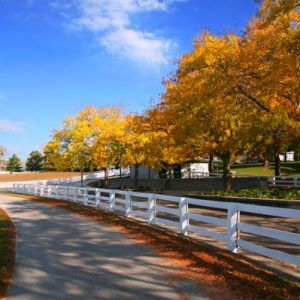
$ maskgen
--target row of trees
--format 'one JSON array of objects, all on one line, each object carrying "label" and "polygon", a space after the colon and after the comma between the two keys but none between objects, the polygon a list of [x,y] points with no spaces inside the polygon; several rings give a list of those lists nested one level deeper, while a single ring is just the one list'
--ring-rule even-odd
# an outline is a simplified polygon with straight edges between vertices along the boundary
[{"label": "row of trees", "polygon": [[204,31],[195,42],[193,50],[181,57],[177,64],[177,71],[173,73],[164,81],[165,91],[161,96],[161,101],[141,114],[124,115],[119,107],[93,108],[87,107],[76,116],[68,118],[64,123],[62,129],[54,132],[52,139],[45,147],[45,168],[59,170],[70,169],[102,168],[108,172],[108,167],[135,165],[137,173],[140,165],[158,168],[168,165],[181,164],[192,160],[206,157],[212,160],[215,155],[223,161],[224,184],[225,190],[230,188],[230,162],[242,153],[250,157],[261,156],[266,162],[270,156],[275,157],[275,175],[280,175],[280,163],[279,154],[292,145],[300,145],[300,6],[298,0],[264,0],[256,18],[250,20],[243,36],[232,34],[217,36]]},{"label": "row of trees", "polygon": [[[5,157],[5,155],[6,151],[4,147],[0,145],[0,170],[5,170],[11,172],[21,172],[23,169],[22,162],[20,158],[15,154],[14,153],[11,157],[10,156],[6,162]],[[28,171],[40,171],[43,169],[44,157],[39,151],[32,151],[29,155],[26,161],[25,168]]]}]

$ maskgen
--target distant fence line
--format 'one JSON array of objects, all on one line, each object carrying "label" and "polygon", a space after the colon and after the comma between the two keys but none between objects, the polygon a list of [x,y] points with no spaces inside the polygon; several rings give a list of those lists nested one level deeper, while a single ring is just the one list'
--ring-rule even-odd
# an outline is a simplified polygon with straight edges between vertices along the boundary
[{"label": "distant fence line", "polygon": [[[121,212],[127,217],[132,217],[136,216],[146,221],[150,224],[163,225],[167,225],[171,229],[177,231],[185,235],[190,232],[210,237],[216,240],[227,242],[227,249],[232,252],[237,253],[241,247],[262,255],[288,263],[300,266],[300,257],[298,256],[265,247],[242,239],[239,233],[243,232],[270,238],[300,246],[300,234],[258,226],[241,222],[240,217],[241,212],[267,216],[294,219],[300,219],[300,210],[274,207],[265,207],[257,205],[251,205],[239,203],[229,203],[157,194],[131,192],[119,190],[102,189],[94,188],[84,188],[56,185],[30,184],[14,184],[12,191],[14,192],[65,200],[98,208],[106,208],[112,213],[116,211]],[[220,209],[226,211],[227,219],[195,213],[191,211],[191,207]],[[200,221],[216,225],[225,228],[227,233],[223,234],[210,230],[205,229],[198,225],[190,225],[191,221]],[[157,213],[164,213],[163,217],[158,217]]]},{"label": "distant fence line", "polygon": [[[263,176],[255,175],[237,174],[233,173],[228,175],[232,178],[251,177],[258,177],[267,178],[267,182],[269,187],[280,188],[300,188],[300,176]],[[220,171],[219,173],[197,172],[188,172],[181,177],[183,179],[190,179],[211,178],[220,178],[224,175]],[[156,180],[160,177],[156,176]]]},{"label": "distant fence line", "polygon": [[[81,181],[81,176],[77,176],[73,177],[60,179],[47,180],[47,184],[60,184],[77,182]],[[126,168],[122,169],[114,169],[110,169],[109,172],[109,177],[114,177],[128,175],[130,174],[130,172],[129,168]],[[95,173],[83,175],[83,180],[104,179],[105,175],[105,173],[104,171],[100,171]]]}]

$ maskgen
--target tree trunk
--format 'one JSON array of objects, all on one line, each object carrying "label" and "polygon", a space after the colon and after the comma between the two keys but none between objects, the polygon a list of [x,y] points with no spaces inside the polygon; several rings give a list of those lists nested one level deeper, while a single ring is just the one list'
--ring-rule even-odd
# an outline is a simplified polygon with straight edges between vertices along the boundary
[{"label": "tree trunk", "polygon": [[137,189],[138,187],[138,183],[139,169],[140,165],[139,164],[135,164],[134,167],[134,188]]},{"label": "tree trunk", "polygon": [[107,168],[104,168],[105,176],[104,183],[104,187],[107,188],[109,187],[109,168],[105,167]]},{"label": "tree trunk", "polygon": [[214,169],[213,162],[214,157],[212,153],[209,157],[209,173],[214,173]]},{"label": "tree trunk", "polygon": [[269,159],[267,157],[263,157],[263,168],[268,168],[269,166]]},{"label": "tree trunk", "polygon": [[152,179],[151,178],[151,168],[149,166],[148,171],[148,180]]},{"label": "tree trunk", "polygon": [[280,176],[280,158],[279,153],[276,153],[275,156],[275,176]]},{"label": "tree trunk", "polygon": [[119,177],[122,178],[122,167],[120,165]]},{"label": "tree trunk", "polygon": [[230,191],[231,189],[231,182],[230,165],[230,157],[231,159],[230,151],[228,151],[222,156],[223,166],[223,180],[224,190],[226,191]]}]

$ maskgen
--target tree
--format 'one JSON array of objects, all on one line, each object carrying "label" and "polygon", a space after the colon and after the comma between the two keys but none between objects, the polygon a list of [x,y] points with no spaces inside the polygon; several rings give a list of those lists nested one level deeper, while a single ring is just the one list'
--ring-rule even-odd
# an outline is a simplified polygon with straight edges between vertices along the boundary
[{"label": "tree", "polygon": [[300,30],[300,5],[298,0],[264,0],[257,16],[248,25],[241,47],[240,55],[235,62],[235,67],[237,71],[237,76],[232,76],[232,81],[235,86],[241,101],[249,103],[249,113],[254,117],[251,123],[253,126],[249,128],[249,133],[255,133],[251,148],[257,152],[261,149],[262,156],[275,156],[275,175],[280,175],[280,163],[279,154],[286,150],[289,144],[293,143],[298,139],[300,130],[300,101],[299,92],[300,78],[299,74]]},{"label": "tree", "polygon": [[94,136],[93,153],[93,157],[96,167],[104,170],[105,174],[105,186],[108,187],[109,173],[109,168],[113,166],[125,166],[122,160],[124,152],[125,124],[125,118],[122,112],[122,107],[104,107],[97,110],[97,114],[93,120],[93,132]]},{"label": "tree", "polygon": [[223,170],[224,186],[226,190],[230,189],[230,161],[245,150],[248,136],[245,131],[245,124],[247,120],[245,116],[248,104],[240,101],[238,97],[230,75],[235,74],[236,70],[232,67],[239,54],[241,38],[234,35],[229,35],[217,37],[205,32],[195,42],[193,51],[183,56],[179,62],[176,74],[171,75],[169,80],[165,81],[166,92],[162,97],[166,117],[172,118],[170,129],[171,140],[183,149],[189,149],[190,160],[215,155],[223,160]]},{"label": "tree", "polygon": [[60,132],[56,131],[55,131],[51,138],[51,140],[45,145],[43,150],[44,158],[44,162],[43,166],[44,170],[53,171],[68,171],[72,170],[72,168],[69,161],[65,150],[61,148],[60,136]]},{"label": "tree", "polygon": [[[141,165],[148,167],[154,167],[156,160],[159,156],[156,151],[156,158],[153,158],[153,135],[145,130],[145,119],[143,119],[141,115],[132,115],[127,115],[126,121],[124,141],[123,140],[124,148],[123,163],[130,166],[134,166],[134,185],[136,189],[138,187],[138,183],[139,169]],[[159,149],[159,144],[156,144],[156,149]]]},{"label": "tree", "polygon": [[3,170],[5,167],[5,159],[6,149],[2,146],[0,144],[0,170]]},{"label": "tree", "polygon": [[113,166],[122,165],[122,155],[123,151],[122,140],[124,136],[124,118],[119,107],[104,107],[100,108],[92,107],[86,107],[75,116],[67,118],[63,123],[62,129],[55,131],[50,142],[46,146],[44,150],[45,156],[45,162],[46,166],[53,166],[56,168],[66,165],[67,168],[80,170],[82,179],[84,170],[104,169],[105,173],[105,185],[108,186],[109,168]]},{"label": "tree", "polygon": [[20,172],[22,171],[22,167],[20,158],[16,155],[14,153],[8,160],[6,164],[6,165],[5,169],[10,172]]},{"label": "tree", "polygon": [[29,155],[29,156],[26,162],[26,170],[31,171],[38,171],[42,170],[43,166],[44,157],[43,156],[39,151],[32,151]]},{"label": "tree", "polygon": [[71,162],[73,168],[78,168],[81,173],[81,186],[83,186],[83,174],[84,170],[89,169],[93,169],[94,165],[92,155],[92,150],[94,138],[93,133],[93,120],[95,116],[95,108],[87,107],[80,112],[75,118],[73,117],[68,118],[65,122],[64,133],[65,138],[67,155]]}]

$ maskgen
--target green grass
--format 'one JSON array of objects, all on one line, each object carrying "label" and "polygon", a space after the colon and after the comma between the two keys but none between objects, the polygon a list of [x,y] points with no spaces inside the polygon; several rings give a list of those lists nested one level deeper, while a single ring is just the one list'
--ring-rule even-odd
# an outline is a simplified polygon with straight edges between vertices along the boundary
[{"label": "green grass", "polygon": [[[255,164],[233,164],[231,167],[231,171],[235,171],[237,175],[249,175],[268,176],[274,176],[274,163],[270,163],[269,167],[268,168],[264,168],[261,163],[257,163]],[[300,162],[282,162],[281,165],[281,175],[300,176]]]},{"label": "green grass", "polygon": [[0,300],[5,296],[9,283],[11,279],[14,266],[15,257],[14,256],[14,250],[15,230],[14,226],[7,214],[2,210],[0,208]]}]

